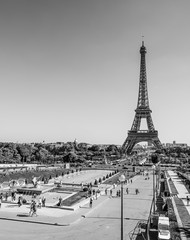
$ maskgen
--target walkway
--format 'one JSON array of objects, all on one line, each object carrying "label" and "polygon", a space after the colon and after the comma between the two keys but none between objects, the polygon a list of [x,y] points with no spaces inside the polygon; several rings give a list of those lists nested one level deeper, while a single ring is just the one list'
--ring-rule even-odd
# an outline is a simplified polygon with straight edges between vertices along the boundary
[{"label": "walkway", "polygon": [[175,172],[170,170],[169,172],[168,170],[168,173],[176,188],[178,192],[178,198],[182,199],[185,205],[186,205],[186,200],[185,200],[188,195],[189,197],[189,194],[187,190],[187,189],[182,181]]},{"label": "walkway", "polygon": [[[116,196],[116,191],[121,188],[118,186],[113,191],[113,197],[109,197],[109,190],[107,195],[101,195],[98,199],[93,201],[93,207],[90,209],[88,203],[81,208],[73,212],[67,210],[48,209],[48,208],[38,210],[39,217],[27,217],[26,214],[30,211],[25,205],[20,208],[16,207],[12,207],[12,211],[6,211],[6,205],[0,211],[0,217],[13,220],[6,221],[0,218],[1,231],[0,232],[0,239],[7,240],[9,239],[30,240],[37,238],[40,240],[52,239],[81,240],[79,239],[88,240],[97,240],[101,239],[108,240],[120,240],[120,198]],[[147,220],[149,214],[152,198],[152,174],[149,180],[145,180],[145,178],[141,175],[133,177],[133,183],[124,186],[124,239],[129,240],[129,234],[135,227],[140,220]],[[44,211],[52,211],[50,216],[44,214]],[[140,192],[137,196],[135,193],[135,189],[138,188]],[[129,194],[126,193],[126,186],[129,190]],[[11,207],[7,205],[7,209],[11,209]]]},{"label": "walkway", "polygon": [[187,189],[182,181],[174,171],[168,171],[168,173],[170,177],[172,182],[173,182],[176,189],[178,193],[176,197],[175,195],[172,200],[174,207],[176,210],[176,215],[179,227],[182,231],[182,236],[181,234],[182,239],[190,239],[190,230],[189,232],[190,227],[189,223],[190,219],[190,206],[187,206],[186,196],[190,196],[190,195]]}]

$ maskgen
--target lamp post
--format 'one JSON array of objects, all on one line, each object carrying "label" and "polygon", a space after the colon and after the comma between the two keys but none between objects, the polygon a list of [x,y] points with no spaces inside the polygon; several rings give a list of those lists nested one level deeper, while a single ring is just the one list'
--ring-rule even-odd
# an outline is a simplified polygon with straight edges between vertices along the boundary
[{"label": "lamp post", "polygon": [[125,176],[123,175],[122,174],[119,178],[119,180],[121,184],[121,240],[123,240],[123,185],[125,181]]},{"label": "lamp post", "polygon": [[160,163],[158,166],[158,170],[157,175],[158,173],[157,178],[157,197],[159,195],[160,191],[160,184],[161,176],[161,172]]},{"label": "lamp post", "polygon": [[155,165],[152,166],[153,172],[153,214],[155,214]]}]

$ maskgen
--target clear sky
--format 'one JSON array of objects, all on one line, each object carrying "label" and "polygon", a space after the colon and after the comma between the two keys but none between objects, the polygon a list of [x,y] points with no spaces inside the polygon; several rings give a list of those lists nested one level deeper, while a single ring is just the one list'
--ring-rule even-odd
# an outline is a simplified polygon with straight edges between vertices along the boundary
[{"label": "clear sky", "polygon": [[76,138],[80,142],[114,144],[123,144],[131,127],[135,114],[137,104],[140,66],[140,56],[139,51],[143,34],[147,52],[146,57],[148,90],[150,107],[155,128],[158,132],[160,140],[164,143],[173,141],[190,144],[190,13],[190,0],[64,0],[0,0],[0,137],[0,141],[15,142],[41,142],[72,141]]}]

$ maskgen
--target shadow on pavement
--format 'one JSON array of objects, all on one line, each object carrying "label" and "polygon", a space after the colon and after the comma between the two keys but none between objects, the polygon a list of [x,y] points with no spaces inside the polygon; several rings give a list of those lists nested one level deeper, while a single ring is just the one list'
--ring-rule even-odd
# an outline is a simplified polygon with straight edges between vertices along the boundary
[{"label": "shadow on pavement", "polygon": [[[67,223],[69,224],[55,223],[49,222],[39,221],[37,220],[38,218],[27,218],[31,220],[27,220],[23,218],[24,219],[20,218],[8,218],[0,217],[0,220],[10,221],[19,222],[27,223],[32,224],[30,223],[35,224],[45,225],[58,226],[68,226],[71,224]],[[28,217],[28,214],[27,216],[24,214],[19,214],[16,216],[23,217]],[[34,220],[36,219],[36,221]]]},{"label": "shadow on pavement", "polygon": [[[94,218],[97,219],[119,219],[119,220],[122,218],[118,217],[105,217],[102,216],[98,217],[84,217],[87,218],[91,219],[89,218],[94,219]],[[129,220],[142,221],[147,221],[147,219],[143,219],[133,218],[124,218],[124,220]]]},{"label": "shadow on pavement", "polygon": [[17,214],[18,217],[31,217],[27,214],[29,213],[20,213],[22,214]]},{"label": "shadow on pavement", "polygon": [[17,207],[18,209],[18,205],[12,204],[13,205],[8,205],[4,207],[6,208],[12,208]]}]

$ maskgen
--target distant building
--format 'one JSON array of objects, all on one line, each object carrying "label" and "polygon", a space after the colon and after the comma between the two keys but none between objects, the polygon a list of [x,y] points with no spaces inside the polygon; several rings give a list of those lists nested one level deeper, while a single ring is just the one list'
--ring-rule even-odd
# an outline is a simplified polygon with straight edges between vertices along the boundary
[{"label": "distant building", "polygon": [[168,148],[177,147],[185,148],[189,146],[185,143],[176,143],[176,141],[173,141],[173,143],[166,143],[166,147]]}]

